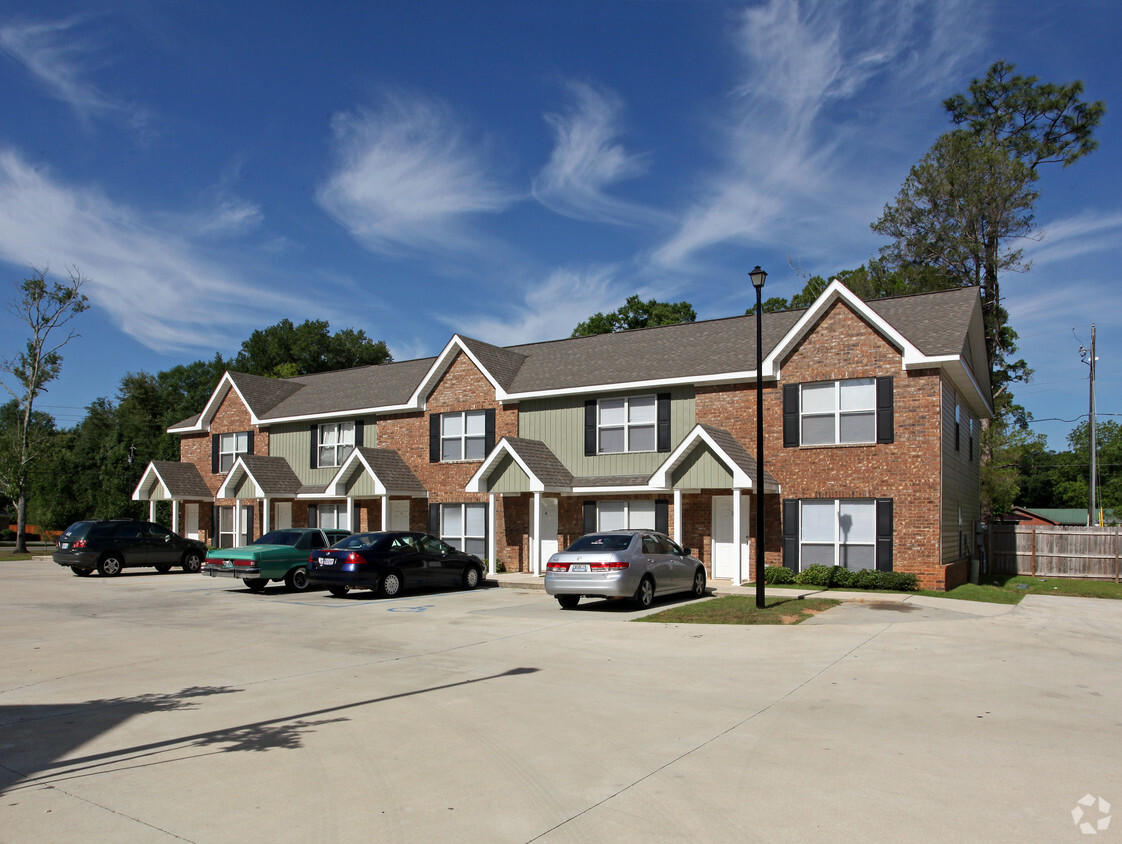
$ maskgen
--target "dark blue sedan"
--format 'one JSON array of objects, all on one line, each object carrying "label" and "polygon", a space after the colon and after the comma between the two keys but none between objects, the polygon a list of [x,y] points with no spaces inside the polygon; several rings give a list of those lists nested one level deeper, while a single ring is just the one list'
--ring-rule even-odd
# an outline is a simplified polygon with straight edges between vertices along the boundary
[{"label": "dark blue sedan", "polygon": [[307,570],[310,585],[326,586],[331,595],[342,597],[354,588],[375,590],[381,597],[394,597],[404,588],[425,588],[458,585],[465,589],[475,589],[483,579],[483,563],[478,557],[460,551],[433,536],[419,532],[392,531],[354,534],[327,549],[316,551],[310,555]]}]

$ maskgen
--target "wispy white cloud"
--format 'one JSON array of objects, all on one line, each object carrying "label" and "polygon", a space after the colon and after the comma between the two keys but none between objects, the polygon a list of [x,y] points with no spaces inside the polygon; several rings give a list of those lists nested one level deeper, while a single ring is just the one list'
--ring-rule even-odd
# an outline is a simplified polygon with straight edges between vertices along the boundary
[{"label": "wispy white cloud", "polygon": [[286,294],[271,284],[268,289],[250,283],[216,259],[209,258],[182,228],[169,229],[152,222],[159,217],[118,204],[95,189],[67,186],[44,170],[33,167],[12,149],[0,149],[0,259],[19,265],[75,266],[91,281],[87,290],[93,304],[107,312],[123,331],[150,348],[163,352],[228,346],[232,328],[241,336],[247,324],[256,325],[266,318],[312,310],[312,303]]},{"label": "wispy white cloud", "polygon": [[88,20],[88,16],[77,16],[57,21],[9,23],[0,27],[0,50],[24,66],[34,79],[54,97],[70,106],[83,121],[107,117],[122,120],[136,129],[143,129],[149,121],[147,110],[119,99],[101,90],[90,78],[92,74],[91,66],[98,57],[101,49],[94,39],[78,32]]},{"label": "wispy white cloud", "polygon": [[1089,211],[1069,218],[1053,221],[1040,227],[1037,239],[1026,241],[1022,246],[1026,257],[1032,260],[1034,266],[1040,267],[1057,261],[1066,260],[1108,250],[1116,249],[1122,235],[1122,211],[1096,212]]},{"label": "wispy white cloud", "polygon": [[567,111],[547,114],[545,119],[553,128],[556,143],[550,160],[533,182],[533,195],[543,205],[556,213],[577,219],[607,223],[632,223],[657,220],[659,215],[652,210],[612,197],[604,191],[618,182],[641,175],[647,168],[644,156],[628,153],[617,141],[622,103],[614,93],[582,82],[569,82],[566,87],[570,102]]},{"label": "wispy white cloud", "polygon": [[[743,10],[733,40],[743,60],[742,75],[715,130],[721,164],[703,183],[699,198],[682,213],[678,230],[652,253],[656,265],[684,269],[704,250],[726,242],[756,242],[822,257],[870,240],[867,227],[879,208],[870,196],[891,197],[893,174],[884,164],[884,122],[900,123],[923,95],[933,124],[940,119],[935,70],[941,83],[980,47],[980,27],[964,0],[856,3],[774,0]],[[876,109],[864,108],[866,98],[880,103]]]},{"label": "wispy white cloud", "polygon": [[482,143],[472,143],[448,107],[435,100],[389,95],[379,110],[360,109],[336,115],[332,121],[337,167],[317,191],[317,202],[367,249],[384,254],[472,251],[474,239],[468,227],[471,216],[502,211],[517,198],[490,176]]},{"label": "wispy white cloud", "polygon": [[623,291],[618,283],[619,267],[612,264],[578,269],[562,268],[553,270],[542,283],[528,286],[521,304],[497,305],[478,315],[446,314],[437,317],[453,331],[487,342],[503,346],[567,337],[576,325],[594,313],[615,309],[633,290]]}]

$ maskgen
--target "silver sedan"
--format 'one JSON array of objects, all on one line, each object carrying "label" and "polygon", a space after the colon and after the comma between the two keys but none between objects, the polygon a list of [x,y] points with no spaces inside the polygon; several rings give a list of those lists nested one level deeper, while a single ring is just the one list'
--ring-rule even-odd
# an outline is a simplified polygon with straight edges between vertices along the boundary
[{"label": "silver sedan", "polygon": [[546,564],[545,591],[556,598],[563,609],[576,607],[581,597],[602,597],[631,598],[643,609],[650,607],[656,596],[689,591],[699,598],[705,595],[706,574],[703,564],[663,534],[649,531],[626,530],[594,533],[583,536],[562,552],[552,555]]}]

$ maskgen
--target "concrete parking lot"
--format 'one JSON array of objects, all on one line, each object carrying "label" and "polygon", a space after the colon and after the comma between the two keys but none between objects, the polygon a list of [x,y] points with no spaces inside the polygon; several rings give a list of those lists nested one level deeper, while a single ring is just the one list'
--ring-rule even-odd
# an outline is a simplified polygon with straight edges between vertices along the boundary
[{"label": "concrete parking lot", "polygon": [[[849,603],[796,628],[629,624],[638,614],[625,605],[590,602],[568,613],[541,592],[495,588],[379,600],[366,593],[338,600],[319,592],[294,597],[273,586],[264,596],[198,575],[127,570],[120,578],[77,578],[49,562],[0,563],[0,842],[299,841],[1026,841],[1105,840],[1122,835],[1122,822],[1101,829],[1112,810],[1122,814],[1122,607],[1113,602],[1029,596],[1018,608],[913,600],[907,609]],[[1095,826],[1092,840],[1076,822]]]}]

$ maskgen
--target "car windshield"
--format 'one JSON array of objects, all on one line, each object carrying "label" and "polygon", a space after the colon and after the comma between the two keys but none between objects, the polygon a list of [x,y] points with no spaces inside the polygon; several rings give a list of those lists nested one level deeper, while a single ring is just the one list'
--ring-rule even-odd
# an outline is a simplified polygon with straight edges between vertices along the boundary
[{"label": "car windshield", "polygon": [[616,552],[626,550],[631,543],[633,536],[629,534],[594,534],[581,537],[567,548],[565,552]]},{"label": "car windshield", "polygon": [[296,546],[302,534],[300,532],[288,530],[275,530],[267,533],[252,542],[253,545],[277,545]]}]

